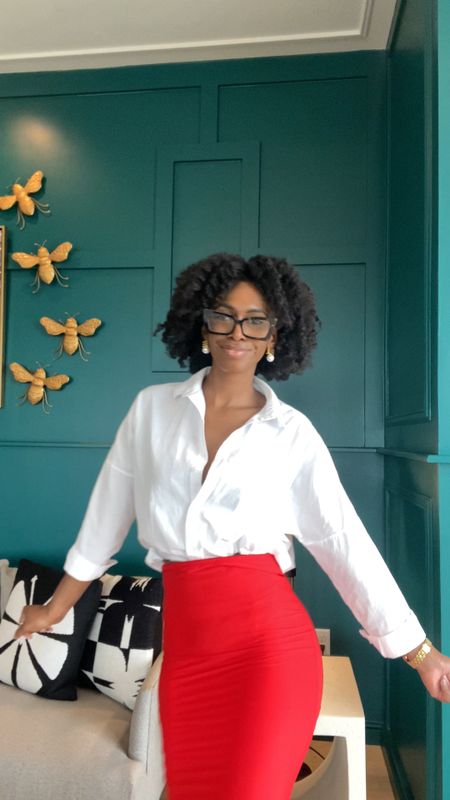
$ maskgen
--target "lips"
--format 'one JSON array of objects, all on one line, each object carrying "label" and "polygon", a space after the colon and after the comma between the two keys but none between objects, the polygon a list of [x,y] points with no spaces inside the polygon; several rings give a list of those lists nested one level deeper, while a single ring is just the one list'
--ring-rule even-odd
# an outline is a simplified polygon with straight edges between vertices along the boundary
[{"label": "lips", "polygon": [[233,357],[237,357],[242,356],[246,353],[248,353],[251,351],[247,348],[243,348],[226,346],[222,346],[222,349],[226,351],[229,356]]}]

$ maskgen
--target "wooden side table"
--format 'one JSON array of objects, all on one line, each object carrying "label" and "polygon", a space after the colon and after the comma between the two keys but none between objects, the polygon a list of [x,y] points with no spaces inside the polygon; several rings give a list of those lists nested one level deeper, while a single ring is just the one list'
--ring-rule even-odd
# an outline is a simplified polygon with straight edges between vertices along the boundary
[{"label": "wooden side table", "polygon": [[327,736],[335,737],[329,754],[317,770],[296,784],[290,800],[302,798],[306,800],[360,800],[366,800],[365,726],[365,718],[357,685],[349,657],[323,656],[324,688],[321,709],[314,733],[315,736]]}]

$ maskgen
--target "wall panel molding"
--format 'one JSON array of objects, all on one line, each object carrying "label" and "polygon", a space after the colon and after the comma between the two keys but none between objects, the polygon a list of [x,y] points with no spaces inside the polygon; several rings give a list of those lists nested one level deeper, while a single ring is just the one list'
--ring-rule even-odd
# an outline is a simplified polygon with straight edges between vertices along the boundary
[{"label": "wall panel molding", "polygon": [[[163,319],[169,307],[171,294],[180,266],[194,262],[212,251],[230,251],[249,256],[257,252],[259,233],[260,150],[260,142],[246,142],[234,143],[210,143],[195,145],[160,147],[157,154],[156,236],[155,261],[154,314]],[[167,355],[159,339],[153,342],[152,357],[153,372],[173,372],[173,361]]]},{"label": "wall panel molding", "polygon": [[[406,596],[409,604],[417,614],[428,635],[432,639],[439,633],[435,613],[436,594],[439,582],[435,567],[436,563],[434,522],[436,515],[434,499],[427,494],[387,482],[385,489],[385,505],[387,540],[387,561]],[[427,800],[434,800],[438,797],[435,777],[426,767],[437,757],[437,728],[439,720],[439,709],[435,701],[425,692],[417,695],[416,675],[398,660],[394,660],[388,667],[389,753],[392,768],[403,788],[407,792],[407,774],[415,797],[425,782]],[[424,730],[428,748],[414,750],[411,739],[413,730]],[[416,701],[412,706],[408,700],[414,693]]]},{"label": "wall panel molding", "polygon": [[[429,53],[419,47],[414,39],[414,57],[411,57],[410,42],[397,36],[388,63],[388,203],[389,223],[386,307],[386,378],[385,423],[387,429],[421,425],[427,427],[433,420],[433,348],[434,326],[432,307],[434,271],[433,219],[434,209],[434,159],[433,84]],[[403,4],[398,20],[399,28],[412,24],[413,15],[421,3]],[[412,29],[407,35],[417,37],[417,30]],[[423,30],[426,39],[430,31]],[[413,429],[408,435],[414,437]]]}]

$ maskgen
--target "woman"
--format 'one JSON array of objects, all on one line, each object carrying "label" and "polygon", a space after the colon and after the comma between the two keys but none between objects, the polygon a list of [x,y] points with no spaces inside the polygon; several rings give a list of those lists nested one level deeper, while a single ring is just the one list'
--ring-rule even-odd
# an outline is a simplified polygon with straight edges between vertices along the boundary
[{"label": "woman", "polygon": [[318,321],[311,292],[285,260],[258,256],[246,261],[238,256],[218,254],[192,265],[179,276],[167,319],[159,328],[170,355],[189,365],[192,377],[181,383],[150,387],[139,394],[122,424],[97,481],[80,533],[65,562],[66,573],[48,607],[27,606],[17,636],[45,629],[60,620],[90,582],[110,566],[136,515],[141,543],[147,548],[146,563],[164,573],[164,658],[159,689],[169,800],[261,800],[270,788],[271,800],[287,800],[319,714],[322,679],[320,651],[311,621],[283,575],[293,567],[293,535],[314,555],[364,628],[361,632],[385,657],[404,657],[416,668],[429,692],[439,700],[450,701],[450,660],[432,647],[356,514],[339,481],[328,450],[307,418],[281,401],[255,373],[280,380],[303,370],[315,345]]}]

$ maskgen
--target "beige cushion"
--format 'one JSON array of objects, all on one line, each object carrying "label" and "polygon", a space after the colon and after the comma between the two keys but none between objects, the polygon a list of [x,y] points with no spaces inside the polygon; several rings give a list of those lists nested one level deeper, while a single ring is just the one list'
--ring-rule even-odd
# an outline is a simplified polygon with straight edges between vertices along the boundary
[{"label": "beige cushion", "polygon": [[0,730],[0,768],[1,800],[107,800],[157,800],[160,796],[151,791],[144,765],[129,758],[127,752],[131,712],[113,700],[88,689],[79,689],[79,700],[74,702],[49,700],[0,684],[1,725]]}]

